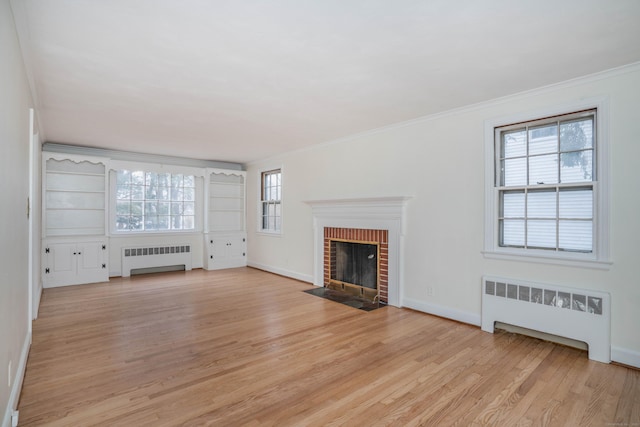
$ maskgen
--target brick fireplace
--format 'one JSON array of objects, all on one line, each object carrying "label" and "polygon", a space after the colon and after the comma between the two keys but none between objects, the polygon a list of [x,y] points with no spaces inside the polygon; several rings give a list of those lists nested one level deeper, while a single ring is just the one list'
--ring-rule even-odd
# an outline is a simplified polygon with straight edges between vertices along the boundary
[{"label": "brick fireplace", "polygon": [[378,244],[380,249],[379,259],[380,263],[379,278],[380,300],[392,306],[401,306],[402,288],[404,224],[405,208],[409,197],[381,197],[377,198],[343,199],[331,200],[306,201],[312,207],[314,234],[314,268],[313,283],[317,286],[326,286],[326,277],[330,277],[331,271],[326,269],[325,256],[329,256],[331,250],[326,250],[327,243],[334,239],[361,241]]},{"label": "brick fireplace", "polygon": [[[324,278],[323,283],[325,287],[332,287],[331,277],[334,276],[336,263],[335,254],[331,247],[331,243],[335,239],[347,242],[365,242],[375,244],[379,248],[377,278],[377,288],[374,293],[377,294],[377,299],[382,302],[388,303],[388,230],[379,230],[352,228],[324,227],[324,247],[323,264]],[[365,297],[370,296],[369,291],[365,289],[362,293]],[[332,274],[332,267],[334,270]]]}]

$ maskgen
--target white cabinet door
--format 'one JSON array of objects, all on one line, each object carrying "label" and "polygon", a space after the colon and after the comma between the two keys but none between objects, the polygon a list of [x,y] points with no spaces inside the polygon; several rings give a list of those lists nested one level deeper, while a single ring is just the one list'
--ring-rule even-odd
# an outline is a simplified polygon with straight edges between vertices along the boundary
[{"label": "white cabinet door", "polygon": [[240,234],[238,235],[208,235],[206,238],[207,259],[206,268],[210,270],[240,267],[246,265],[246,235]]},{"label": "white cabinet door", "polygon": [[107,281],[109,277],[104,278],[105,273],[108,276],[105,259],[106,246],[100,242],[86,242],[77,244],[77,270],[78,278],[84,282],[87,283],[98,281]]},{"label": "white cabinet door", "polygon": [[74,281],[76,274],[76,255],[77,251],[75,243],[59,243],[48,245],[45,249],[45,258],[47,260],[43,277],[48,282],[50,278],[55,281],[66,282],[70,282]]},{"label": "white cabinet door", "polygon": [[45,287],[51,287],[108,281],[107,254],[106,243],[102,242],[44,242],[44,267],[43,282]]},{"label": "white cabinet door", "polygon": [[229,259],[243,262],[246,254],[246,238],[242,236],[232,236],[228,238],[228,255]]}]

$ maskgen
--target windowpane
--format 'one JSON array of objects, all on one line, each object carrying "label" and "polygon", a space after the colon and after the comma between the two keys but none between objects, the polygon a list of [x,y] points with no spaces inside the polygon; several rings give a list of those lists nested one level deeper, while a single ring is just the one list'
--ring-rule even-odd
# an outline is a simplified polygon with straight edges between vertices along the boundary
[{"label": "windowpane", "polygon": [[158,206],[156,201],[151,201],[153,202],[145,202],[145,215],[157,215],[157,206]]},{"label": "windowpane", "polygon": [[158,216],[156,215],[146,215],[145,218],[145,229],[148,230],[157,230],[158,228]]},{"label": "windowpane", "polygon": [[160,173],[162,174],[158,174],[158,186],[165,187],[170,187],[171,183],[171,174],[167,173]]},{"label": "windowpane", "polygon": [[195,217],[193,216],[185,215],[187,216],[183,216],[183,229],[194,229],[195,227]]},{"label": "windowpane", "polygon": [[131,209],[131,213],[132,215],[141,216],[143,215],[144,203],[145,202],[139,201],[135,201],[130,203]]},{"label": "windowpane", "polygon": [[527,223],[527,247],[548,248],[556,248],[556,220],[529,220]]},{"label": "windowpane", "polygon": [[501,212],[500,216],[506,218],[524,218],[525,214],[525,196],[524,191],[514,192],[510,191],[508,192],[503,192],[502,194]]},{"label": "windowpane", "polygon": [[527,179],[526,158],[517,158],[515,159],[507,159],[502,161],[502,181],[504,186],[519,186],[526,185]]},{"label": "windowpane", "polygon": [[157,229],[160,230],[169,230],[170,228],[170,223],[169,216],[158,216]]},{"label": "windowpane", "polygon": [[171,229],[176,230],[181,230],[182,228],[182,216],[180,215],[171,215]]},{"label": "windowpane", "polygon": [[144,200],[145,198],[145,188],[144,186],[136,185],[132,185],[130,188],[131,195],[131,199],[136,200]]},{"label": "windowpane", "polygon": [[592,221],[578,221],[560,220],[559,225],[559,248],[563,250],[591,252],[592,251],[593,231],[593,226]]},{"label": "windowpane", "polygon": [[560,128],[560,149],[562,152],[582,150],[589,148],[593,148],[593,116],[586,119],[580,119],[561,123]]},{"label": "windowpane", "polygon": [[135,215],[135,216],[130,217],[129,228],[131,230],[141,230],[143,229],[143,225],[142,216]]},{"label": "windowpane", "polygon": [[125,170],[121,170],[116,172],[116,182],[118,186],[125,185],[130,185],[131,178],[131,174],[130,171]]},{"label": "windowpane", "polygon": [[183,214],[186,215],[191,215],[191,216],[195,215],[195,207],[194,203],[190,202],[184,202],[183,205]]},{"label": "windowpane", "polygon": [[171,200],[171,196],[170,189],[169,187],[160,187],[157,189],[156,198],[159,200],[167,201]]},{"label": "windowpane", "polygon": [[145,182],[145,173],[142,171],[135,171],[131,172],[131,184],[133,185],[144,186]]},{"label": "windowpane", "polygon": [[128,201],[116,201],[116,214],[119,215],[128,215],[131,213],[130,206],[130,202]]},{"label": "windowpane", "polygon": [[559,218],[576,219],[580,218],[587,219],[591,219],[593,216],[593,191],[590,189],[569,189],[565,190],[561,190],[559,194]]},{"label": "windowpane", "polygon": [[500,221],[501,243],[502,246],[516,246],[523,247],[525,243],[525,220],[509,220],[505,219]]},{"label": "windowpane", "polygon": [[151,186],[157,186],[158,184],[158,177],[157,173],[149,172],[147,172],[146,175],[146,185]]},{"label": "windowpane", "polygon": [[130,199],[131,195],[130,189],[130,185],[118,185],[116,189],[116,200],[129,199]]},{"label": "windowpane", "polygon": [[196,189],[192,188],[185,187],[183,190],[183,196],[185,201],[195,201],[195,190]]},{"label": "windowpane", "polygon": [[526,130],[516,130],[518,131],[505,132],[503,135],[503,141],[501,153],[501,157],[505,158],[525,156],[526,154]]},{"label": "windowpane", "polygon": [[532,191],[528,193],[527,200],[527,218],[556,218],[556,191]]},{"label": "windowpane", "polygon": [[171,204],[171,214],[174,215],[181,215],[183,212],[183,205],[181,202],[175,203],[176,202],[172,203]]},{"label": "windowpane", "polygon": [[182,187],[183,185],[183,176],[180,174],[173,174],[171,177],[171,186],[175,188],[176,187]]},{"label": "windowpane", "polygon": [[[132,230],[141,231],[146,230],[191,229],[195,228],[195,177],[191,175],[183,175],[177,174],[122,170],[116,172],[117,181],[116,190],[116,222],[115,226],[117,230]],[[182,216],[190,217],[186,222]]]},{"label": "windowpane", "polygon": [[116,215],[116,229],[119,230],[125,230],[129,229],[129,225],[128,227],[130,217],[128,215],[124,216],[120,215]]},{"label": "windowpane", "polygon": [[157,206],[158,214],[161,215],[168,215],[170,212],[170,203],[166,202],[160,201]]},{"label": "windowpane", "polygon": [[557,162],[558,158],[558,154],[553,154],[549,155],[544,155],[532,157],[529,158],[529,185],[544,184],[554,184],[558,182],[558,166]]},{"label": "windowpane", "polygon": [[554,153],[558,151],[557,125],[554,122],[553,124],[531,128],[529,132],[529,155],[534,155],[548,153]]},{"label": "windowpane", "polygon": [[564,183],[587,182],[593,180],[593,150],[585,150],[566,153],[561,153],[560,157],[561,159],[561,182]]}]

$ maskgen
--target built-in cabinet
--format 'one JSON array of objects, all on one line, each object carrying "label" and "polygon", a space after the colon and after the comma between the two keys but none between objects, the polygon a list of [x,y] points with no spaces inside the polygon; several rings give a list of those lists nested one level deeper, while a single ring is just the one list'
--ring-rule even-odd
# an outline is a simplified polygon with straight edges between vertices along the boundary
[{"label": "built-in cabinet", "polygon": [[246,172],[217,169],[208,169],[205,181],[206,203],[207,216],[205,237],[205,268],[210,270],[246,266],[246,239],[245,216],[245,204]]},{"label": "built-in cabinet", "polygon": [[[109,281],[109,169],[117,163],[107,158],[44,151],[42,158],[43,163],[42,204],[42,268],[43,286],[50,287]],[[206,168],[200,170],[204,172],[204,220],[202,224],[204,267],[210,270],[246,266],[245,187],[246,171]],[[167,234],[167,244],[175,237]]]},{"label": "built-in cabinet", "polygon": [[102,158],[43,152],[43,200],[42,253],[43,267],[43,286],[48,287],[108,281],[107,220],[107,159]]},{"label": "built-in cabinet", "polygon": [[106,281],[108,280],[107,259],[106,241],[85,241],[65,242],[50,238],[44,248],[44,262],[45,266],[44,277],[48,286],[70,285]]}]

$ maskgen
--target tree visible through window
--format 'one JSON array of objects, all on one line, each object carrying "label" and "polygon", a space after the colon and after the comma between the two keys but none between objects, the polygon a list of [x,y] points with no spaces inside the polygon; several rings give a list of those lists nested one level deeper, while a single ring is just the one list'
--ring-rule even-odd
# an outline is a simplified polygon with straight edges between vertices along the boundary
[{"label": "tree visible through window", "polygon": [[195,229],[195,179],[193,175],[188,175],[139,171],[118,170],[116,174],[116,231],[150,231],[191,230]]},{"label": "tree visible through window", "polygon": [[496,169],[495,186],[499,194],[498,235],[498,246],[505,247],[591,253],[594,249],[594,184],[596,177],[595,152],[596,148],[595,131],[595,109],[582,112],[496,128]]},{"label": "tree visible through window", "polygon": [[281,174],[281,169],[263,172],[261,176],[261,231],[278,232],[281,230],[281,193],[282,189]]}]

